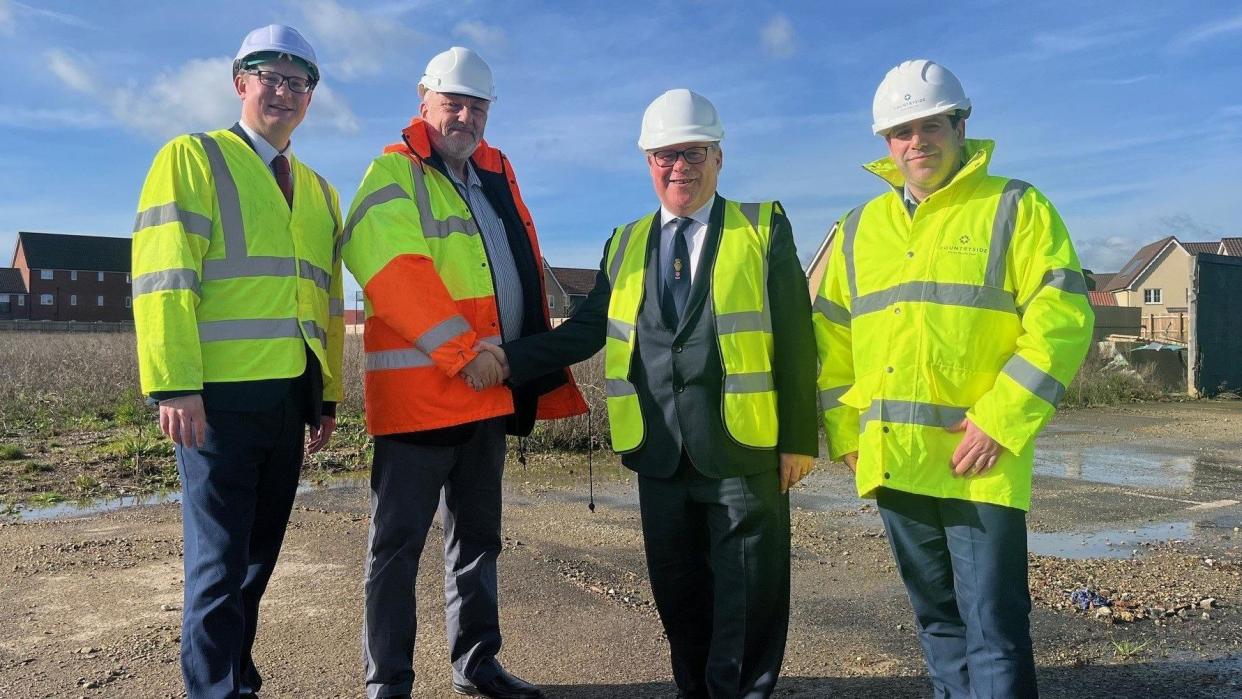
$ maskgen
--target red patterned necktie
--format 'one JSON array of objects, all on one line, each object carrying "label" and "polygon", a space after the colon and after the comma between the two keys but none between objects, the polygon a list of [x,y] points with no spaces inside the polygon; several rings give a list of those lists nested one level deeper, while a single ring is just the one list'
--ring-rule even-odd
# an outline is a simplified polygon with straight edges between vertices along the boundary
[{"label": "red patterned necktie", "polygon": [[293,189],[290,166],[288,159],[283,155],[278,155],[273,158],[271,165],[273,169],[276,181],[288,204],[291,210],[293,204]]}]

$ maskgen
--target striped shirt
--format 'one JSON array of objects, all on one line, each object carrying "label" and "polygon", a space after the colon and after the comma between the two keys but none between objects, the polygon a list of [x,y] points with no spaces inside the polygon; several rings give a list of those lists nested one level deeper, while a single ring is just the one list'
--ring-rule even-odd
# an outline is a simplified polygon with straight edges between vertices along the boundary
[{"label": "striped shirt", "polygon": [[468,205],[481,230],[488,259],[491,267],[502,332],[503,341],[508,342],[520,338],[524,318],[522,285],[508,240],[504,223],[486,197],[480,180],[472,164],[466,161],[467,182],[463,184],[452,168],[446,168],[450,178],[459,193]]}]

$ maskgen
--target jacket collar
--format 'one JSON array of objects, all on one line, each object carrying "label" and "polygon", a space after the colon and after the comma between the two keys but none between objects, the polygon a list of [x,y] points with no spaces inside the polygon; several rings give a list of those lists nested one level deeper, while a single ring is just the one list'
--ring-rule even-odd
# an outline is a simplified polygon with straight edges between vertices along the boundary
[{"label": "jacket collar", "polygon": [[[406,128],[402,130],[402,141],[385,147],[383,153],[399,152],[420,160],[432,160],[433,152],[426,122],[419,117],[415,117]],[[476,168],[495,173],[504,172],[504,157],[501,151],[490,146],[485,140],[481,140],[471,159]]]},{"label": "jacket collar", "polygon": [[[981,175],[985,175],[995,147],[994,141],[981,139],[966,139],[963,149],[966,162],[943,189],[952,187],[957,183]],[[878,176],[900,193],[905,185],[904,178],[897,166],[890,157],[885,157],[862,166],[864,169]]]}]

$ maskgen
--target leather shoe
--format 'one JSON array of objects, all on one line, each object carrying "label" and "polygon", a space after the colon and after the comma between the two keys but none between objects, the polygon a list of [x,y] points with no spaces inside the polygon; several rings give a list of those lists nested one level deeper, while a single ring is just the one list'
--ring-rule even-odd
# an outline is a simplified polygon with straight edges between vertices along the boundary
[{"label": "leather shoe", "polygon": [[544,699],[545,695],[541,689],[511,674],[500,667],[495,676],[486,682],[476,684],[468,681],[461,683],[455,680],[451,683],[453,691],[463,695],[488,697],[492,699]]}]

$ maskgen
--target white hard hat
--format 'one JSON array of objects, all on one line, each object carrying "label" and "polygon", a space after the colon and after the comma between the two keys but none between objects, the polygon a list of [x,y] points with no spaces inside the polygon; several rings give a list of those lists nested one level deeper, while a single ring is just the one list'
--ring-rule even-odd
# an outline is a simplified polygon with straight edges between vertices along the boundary
[{"label": "white hard hat", "polygon": [[873,134],[880,135],[898,125],[933,115],[965,111],[965,117],[969,115],[971,104],[960,82],[952,72],[937,63],[924,59],[917,59],[903,62],[890,70],[877,89],[873,102]]},{"label": "white hard hat", "polygon": [[233,65],[234,73],[245,67],[245,59],[261,54],[284,54],[295,59],[300,59],[307,67],[312,79],[318,80],[319,74],[315,52],[306,39],[295,29],[286,25],[272,24],[251,31],[244,39],[236,55]]},{"label": "white hard hat", "polygon": [[486,62],[475,52],[467,48],[455,46],[434,56],[429,62],[419,84],[429,90],[442,93],[462,94],[490,101],[496,101],[492,71]]},{"label": "white hard hat", "polygon": [[724,139],[724,132],[716,109],[707,98],[688,89],[681,88],[667,91],[655,99],[646,109],[643,116],[638,145],[644,152],[680,143],[709,141],[718,142]]}]

